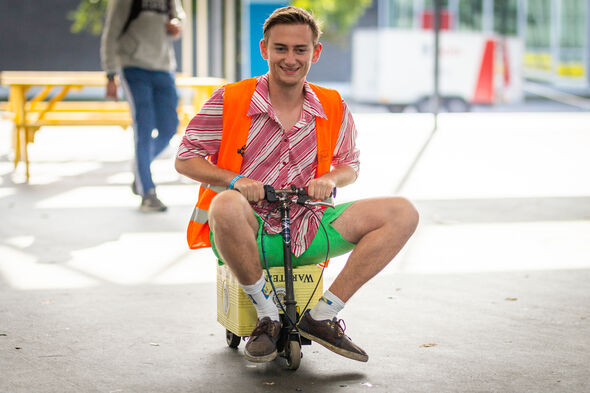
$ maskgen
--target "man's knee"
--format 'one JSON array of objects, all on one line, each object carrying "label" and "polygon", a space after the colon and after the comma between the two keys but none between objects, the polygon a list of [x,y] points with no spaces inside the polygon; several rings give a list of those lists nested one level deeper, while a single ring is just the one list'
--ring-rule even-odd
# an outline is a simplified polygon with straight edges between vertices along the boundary
[{"label": "man's knee", "polygon": [[211,203],[208,214],[208,218],[209,224],[214,231],[221,229],[225,230],[237,227],[243,227],[246,223],[252,226],[254,221],[256,221],[251,208],[245,198],[239,192],[228,190],[220,193],[215,197]]},{"label": "man's knee", "polygon": [[216,196],[212,201],[209,209],[208,216],[209,222],[212,227],[217,224],[230,221],[240,215],[241,207],[240,195],[236,192],[230,191],[223,191]]},{"label": "man's knee", "polygon": [[415,207],[408,199],[401,197],[393,197],[388,199],[387,207],[384,212],[386,216],[387,221],[397,224],[398,228],[401,225],[411,232],[414,232],[419,222],[419,213]]},{"label": "man's knee", "polygon": [[345,240],[356,244],[367,234],[376,230],[383,230],[391,232],[391,236],[396,236],[402,232],[408,236],[412,234],[416,228],[418,223],[418,213],[412,203],[405,198],[397,197],[382,197],[357,201],[342,213],[332,224]]}]

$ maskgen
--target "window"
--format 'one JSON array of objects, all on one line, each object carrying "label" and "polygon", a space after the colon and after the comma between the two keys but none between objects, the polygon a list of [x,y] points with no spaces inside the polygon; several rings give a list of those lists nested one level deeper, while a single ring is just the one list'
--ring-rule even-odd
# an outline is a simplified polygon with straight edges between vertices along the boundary
[{"label": "window", "polygon": [[458,13],[457,30],[462,31],[482,31],[482,15],[483,11],[482,6],[482,0],[459,0],[458,5],[459,10]]},{"label": "window", "polygon": [[494,0],[494,31],[502,35],[517,35],[517,0]]}]

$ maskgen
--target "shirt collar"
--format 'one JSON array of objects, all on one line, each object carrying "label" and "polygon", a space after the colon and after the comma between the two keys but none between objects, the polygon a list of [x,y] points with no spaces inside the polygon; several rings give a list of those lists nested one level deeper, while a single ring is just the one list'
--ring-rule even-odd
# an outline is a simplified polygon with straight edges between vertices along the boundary
[{"label": "shirt collar", "polygon": [[[253,95],[251,101],[247,116],[252,116],[258,114],[266,113],[270,116],[274,116],[270,100],[268,82],[268,73],[258,78],[257,85]],[[317,96],[306,80],[304,83],[304,96],[303,111],[310,115],[327,119],[325,112]]]}]

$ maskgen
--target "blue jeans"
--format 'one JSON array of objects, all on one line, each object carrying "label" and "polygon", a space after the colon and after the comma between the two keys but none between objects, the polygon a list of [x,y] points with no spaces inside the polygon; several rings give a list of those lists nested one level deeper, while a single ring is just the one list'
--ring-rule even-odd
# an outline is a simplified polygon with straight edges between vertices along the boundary
[{"label": "blue jeans", "polygon": [[[152,162],[168,145],[170,140],[176,132],[179,123],[177,112],[178,98],[173,73],[158,71],[153,71],[135,67],[125,67],[122,73],[122,82],[131,111],[133,119],[133,125],[135,140],[135,163],[134,167],[136,190],[141,195],[145,195],[149,192],[155,190],[155,185],[153,181],[150,167]],[[153,138],[152,134],[154,129],[158,131],[157,136]]]}]

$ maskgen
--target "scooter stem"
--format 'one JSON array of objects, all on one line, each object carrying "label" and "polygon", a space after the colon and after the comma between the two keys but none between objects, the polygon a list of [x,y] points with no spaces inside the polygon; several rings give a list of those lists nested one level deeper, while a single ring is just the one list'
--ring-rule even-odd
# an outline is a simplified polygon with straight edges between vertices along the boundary
[{"label": "scooter stem", "polygon": [[[293,274],[290,232],[289,205],[287,201],[282,201],[280,208],[282,227],[283,248],[284,258],[284,268],[285,296],[284,298],[285,310],[287,314],[287,320],[294,325],[297,323],[296,306],[296,302],[294,296],[294,290],[292,278]],[[294,326],[290,326],[290,331],[296,327]]]}]

